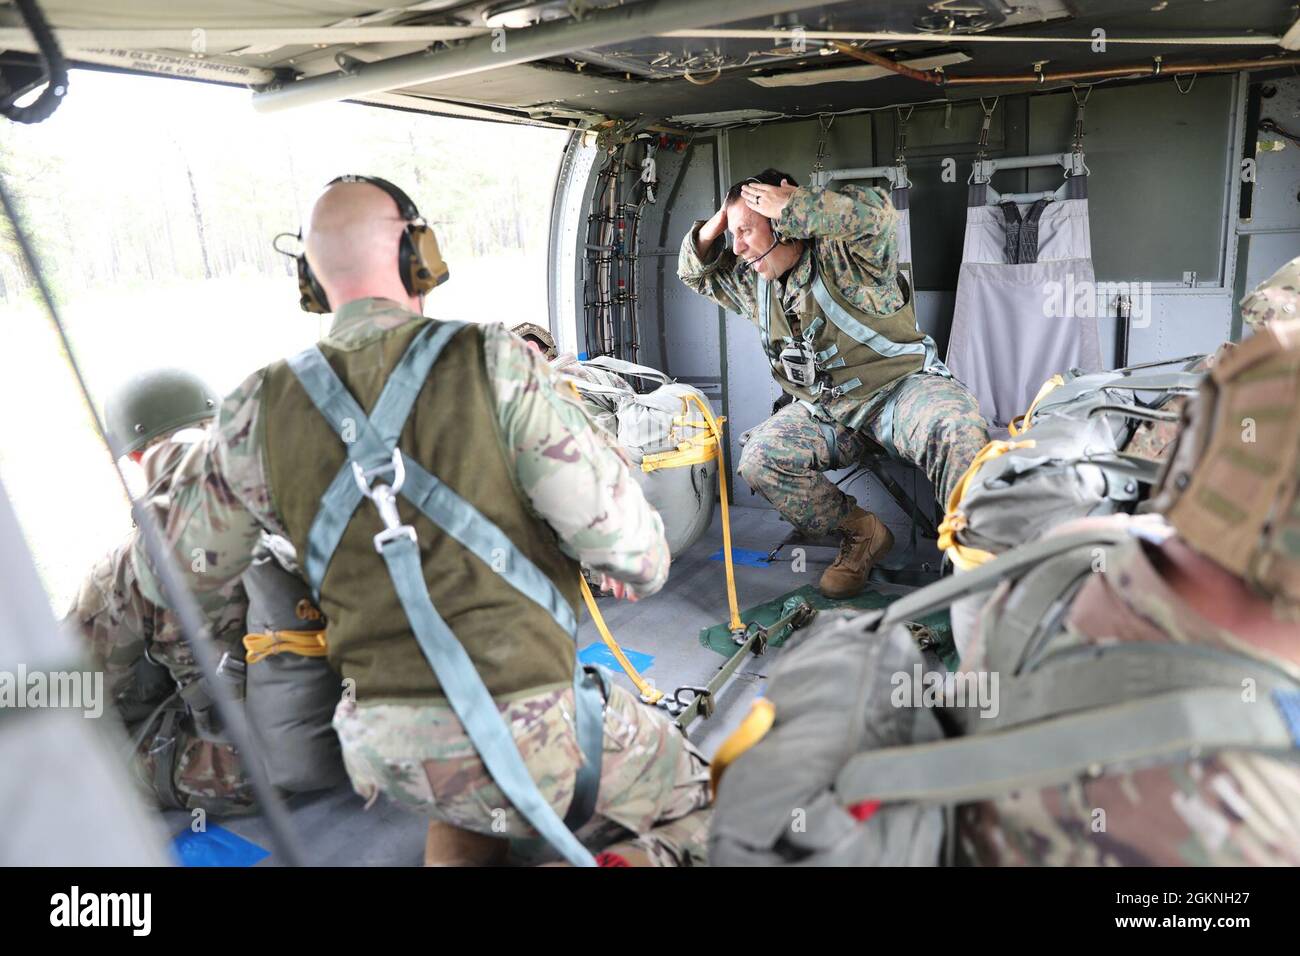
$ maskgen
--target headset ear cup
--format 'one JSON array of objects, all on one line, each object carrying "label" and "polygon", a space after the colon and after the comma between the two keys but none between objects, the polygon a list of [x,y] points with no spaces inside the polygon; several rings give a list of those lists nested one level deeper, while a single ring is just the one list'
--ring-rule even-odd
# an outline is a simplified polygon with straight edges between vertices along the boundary
[{"label": "headset ear cup", "polygon": [[327,295],[319,284],[311,270],[306,255],[302,254],[296,257],[300,298],[300,306],[305,312],[321,314],[330,312]]},{"label": "headset ear cup", "polygon": [[403,255],[408,267],[404,272],[408,291],[415,295],[422,295],[449,279],[449,267],[441,255],[436,236],[431,227],[421,224],[411,224],[403,237]]}]

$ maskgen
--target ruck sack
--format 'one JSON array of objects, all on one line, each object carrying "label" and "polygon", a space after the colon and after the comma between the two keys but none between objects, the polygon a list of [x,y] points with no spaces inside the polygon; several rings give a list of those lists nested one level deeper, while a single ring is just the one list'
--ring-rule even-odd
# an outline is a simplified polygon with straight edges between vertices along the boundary
[{"label": "ruck sack", "polygon": [[880,610],[854,616],[846,612],[827,612],[786,646],[772,680],[746,724],[769,709],[776,722],[759,742],[728,766],[725,743],[714,762],[715,775],[726,769],[716,793],[709,839],[711,865],[936,865],[940,860],[945,829],[942,810],[908,805],[877,809],[867,805],[845,805],[834,792],[834,781],[847,761],[857,752],[943,739],[943,732],[933,710],[892,707],[890,674],[939,665],[934,658],[926,665],[909,629],[896,627],[879,636],[871,633],[881,616]]},{"label": "ruck sack", "polygon": [[[1109,526],[1049,537],[899,599],[885,610],[815,623],[773,668],[766,693],[771,711],[763,728],[745,738],[747,719],[714,758],[716,792],[710,840],[711,864],[883,865],[955,861],[954,807],[1077,779],[1125,773],[1228,750],[1254,751],[1293,761],[1300,759],[1300,681],[1264,660],[1204,646],[1139,642],[1081,646],[1052,640],[1061,633],[1060,614],[1089,574],[1101,549],[1116,565],[1124,560],[1118,549],[1142,546],[1125,529]],[[917,650],[909,622],[1006,581],[1018,582],[1005,603],[985,617],[987,673],[1001,678],[989,701],[975,687],[979,674],[945,675]],[[891,696],[916,685],[939,686],[942,704],[932,707],[913,693]],[[1245,700],[1241,692],[1246,677],[1260,687],[1259,699]],[[900,829],[915,845],[899,845]]]},{"label": "ruck sack", "polygon": [[[653,368],[605,356],[580,361],[564,355],[554,365],[577,390],[595,423],[606,430],[629,457],[635,475],[649,502],[662,516],[671,556],[675,556],[696,542],[710,525],[717,493],[719,448],[699,408],[709,402],[702,392],[688,384],[678,383]],[[624,375],[658,383],[658,387],[648,393],[636,393]]]},{"label": "ruck sack", "polygon": [[1132,511],[1145,499],[1159,472],[1159,462],[1178,427],[1177,405],[1197,388],[1204,374],[1204,355],[1165,362],[1180,367],[1162,371],[1152,366],[1135,366],[1114,371],[1085,374],[1076,371],[1052,377],[1042,388],[1027,413],[1012,423],[1011,438],[991,442],[981,450],[952,493],[940,531],[939,543],[959,570],[966,570],[1018,545],[1036,539],[1063,522],[1078,518]]},{"label": "ruck sack", "polygon": [[271,783],[286,792],[304,792],[329,788],[346,781],[339,740],[332,727],[333,712],[341,696],[341,680],[325,658],[327,650],[325,622],[304,580],[285,567],[295,568],[292,546],[286,541],[268,535],[263,537],[253,562],[242,578],[249,600],[245,645],[247,665],[245,710],[251,730],[256,737]]}]

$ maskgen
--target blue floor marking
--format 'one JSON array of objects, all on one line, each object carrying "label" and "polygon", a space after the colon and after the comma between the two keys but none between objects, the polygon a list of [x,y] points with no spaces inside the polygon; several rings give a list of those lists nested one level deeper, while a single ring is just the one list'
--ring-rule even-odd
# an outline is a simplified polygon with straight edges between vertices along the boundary
[{"label": "blue floor marking", "polygon": [[[579,650],[578,658],[581,663],[591,665],[600,665],[615,671],[621,671],[621,666],[609,648],[602,642],[595,642]],[[634,651],[623,647],[624,654],[638,672],[644,673],[652,666],[655,659],[653,655]]]},{"label": "blue floor marking", "polygon": [[[732,553],[734,564],[743,566],[767,568],[771,566],[767,559],[768,552],[756,550],[733,548]],[[716,553],[710,556],[710,560],[719,561],[725,561],[724,549],[719,549]]]},{"label": "blue floor marking", "polygon": [[193,832],[187,829],[176,835],[171,844],[172,854],[180,865],[188,867],[236,867],[251,866],[270,855],[269,851],[221,826],[210,823],[205,832]]}]

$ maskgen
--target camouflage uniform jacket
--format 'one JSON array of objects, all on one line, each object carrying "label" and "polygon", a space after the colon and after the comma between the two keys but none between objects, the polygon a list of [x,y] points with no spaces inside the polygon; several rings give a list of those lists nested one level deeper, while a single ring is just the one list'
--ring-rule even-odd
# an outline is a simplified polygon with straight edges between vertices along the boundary
[{"label": "camouflage uniform jacket", "polygon": [[[811,297],[814,247],[818,272],[852,305],[871,315],[890,315],[905,305],[898,281],[898,213],[883,189],[848,185],[837,191],[800,187],[792,195],[776,223],[776,229],[785,239],[813,239],[789,273],[777,282],[781,302],[789,313],[803,313]],[[686,286],[726,309],[744,316],[759,325],[758,274],[718,239],[702,258],[698,250],[699,230],[706,220],[698,220],[682,242],[677,273]],[[859,427],[866,417],[861,410],[877,396],[846,394],[822,404],[831,417],[851,427]]]},{"label": "camouflage uniform jacket", "polygon": [[[494,388],[496,418],[505,453],[528,505],[557,533],[561,549],[587,567],[627,583],[634,594],[644,597],[661,589],[668,575],[669,555],[660,516],[648,503],[610,439],[593,427],[572,389],[557,387],[558,379],[542,357],[499,324],[481,326],[488,377]],[[166,532],[193,593],[208,613],[216,612],[218,590],[245,570],[263,529],[287,537],[281,518],[275,513],[269,483],[261,393],[264,369],[252,375],[224,400],[209,440],[181,461],[171,487]],[[359,347],[389,330],[422,318],[386,299],[359,299],[339,308],[324,342],[343,349]],[[161,599],[155,577],[142,576],[145,593]]]},{"label": "camouflage uniform jacket", "polygon": [[[1300,766],[1257,753],[1223,750],[1206,758],[1013,795],[958,810],[960,844],[968,859],[991,865],[1300,865]],[[1073,601],[1062,632],[1053,639],[1053,648],[1132,641],[1198,644],[1261,658],[1300,677],[1300,643],[1248,641],[1211,623],[1187,606],[1161,575],[1148,549],[1157,547],[1137,540],[1115,553],[1105,573],[1092,575]],[[1104,520],[1151,528],[1152,537],[1163,537],[1169,528],[1160,519],[1118,517]],[[963,670],[981,670],[985,645],[980,634],[963,662]],[[1005,587],[993,600],[1006,600]]]},{"label": "camouflage uniform jacket", "polygon": [[1297,299],[1300,294],[1300,256],[1284,265],[1240,301],[1243,323],[1249,328],[1256,328],[1270,321],[1293,319],[1297,317]]}]

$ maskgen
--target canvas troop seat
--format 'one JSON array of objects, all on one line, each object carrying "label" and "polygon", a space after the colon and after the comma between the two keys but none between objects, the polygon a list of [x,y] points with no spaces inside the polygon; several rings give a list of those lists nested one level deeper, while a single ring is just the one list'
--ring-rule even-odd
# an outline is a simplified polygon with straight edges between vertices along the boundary
[{"label": "canvas troop seat", "polygon": [[[1091,256],[1086,168],[1081,145],[1082,105],[1077,116],[1074,149],[1065,153],[991,159],[983,155],[992,108],[987,107],[979,157],[975,162],[969,182],[966,229],[947,359],[948,368],[974,393],[995,437],[1004,437],[1011,418],[1027,408],[1040,384],[1058,372],[1100,370],[1101,363],[1093,297],[1095,278]],[[1053,192],[1000,194],[990,182],[996,171],[1057,167],[1065,169],[1065,182]]]}]

